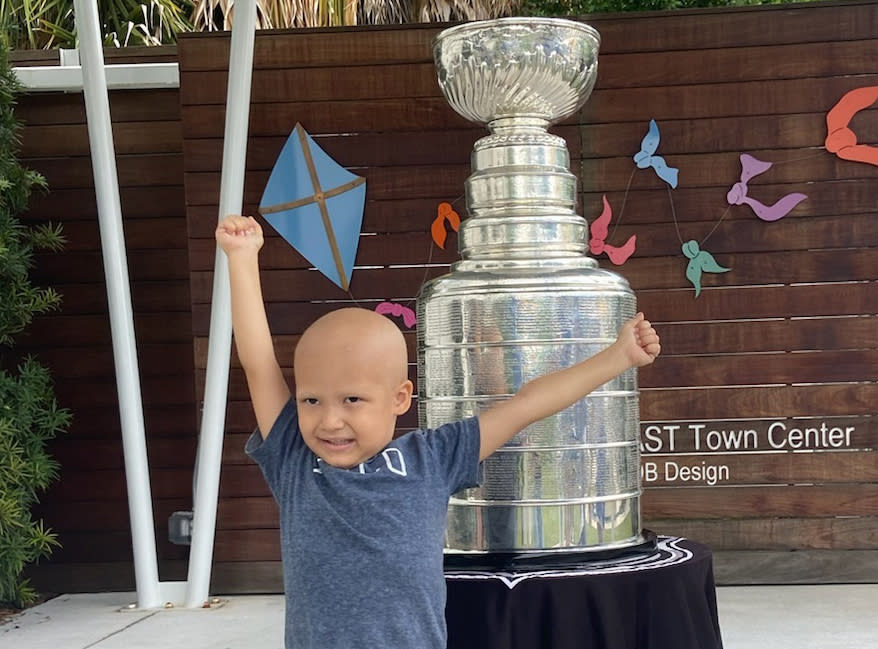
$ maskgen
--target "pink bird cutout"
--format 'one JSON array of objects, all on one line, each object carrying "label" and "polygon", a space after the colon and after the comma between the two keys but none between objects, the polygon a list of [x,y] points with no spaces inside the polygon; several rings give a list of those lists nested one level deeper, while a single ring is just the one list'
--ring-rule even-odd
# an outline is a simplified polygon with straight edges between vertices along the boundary
[{"label": "pink bird cutout", "polygon": [[807,195],[795,192],[787,195],[778,200],[775,204],[768,206],[748,196],[748,181],[752,178],[763,173],[772,167],[772,163],[759,160],[748,154],[741,154],[740,158],[742,169],[740,182],[734,184],[727,194],[727,202],[731,205],[737,205],[746,204],[750,206],[758,218],[770,222],[778,220],[786,215],[802,201],[806,199]]},{"label": "pink bird cutout", "polygon": [[381,302],[376,306],[375,311],[380,314],[385,315],[401,316],[406,327],[411,328],[415,326],[417,322],[417,318],[415,312],[411,309],[402,305],[389,302]]},{"label": "pink bird cutout", "polygon": [[608,226],[613,213],[605,195],[602,197],[604,207],[600,216],[593,221],[590,226],[591,239],[589,243],[589,248],[592,254],[597,255],[606,253],[612,263],[619,265],[623,264],[634,253],[636,245],[636,235],[632,235],[623,246],[617,247],[606,244],[605,240],[608,234]]}]

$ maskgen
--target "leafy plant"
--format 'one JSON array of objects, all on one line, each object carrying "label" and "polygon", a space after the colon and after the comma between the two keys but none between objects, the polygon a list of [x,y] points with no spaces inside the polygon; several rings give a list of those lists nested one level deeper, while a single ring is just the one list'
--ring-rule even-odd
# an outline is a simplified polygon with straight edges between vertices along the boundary
[{"label": "leafy plant", "polygon": [[[193,30],[189,19],[192,9],[191,0],[98,0],[97,7],[106,46],[144,45],[159,45],[175,42],[177,33]],[[73,0],[0,0],[0,33],[6,33],[11,47],[17,49],[77,48],[77,41],[75,31],[74,8]]]},{"label": "leafy plant", "polygon": [[57,405],[49,372],[32,357],[25,358],[14,371],[8,371],[2,352],[12,346],[16,335],[25,329],[35,315],[57,308],[61,298],[52,288],[39,288],[32,285],[28,276],[36,249],[60,250],[64,241],[59,227],[48,225],[27,228],[15,217],[26,209],[32,189],[45,187],[45,181],[40,175],[21,166],[17,160],[18,126],[12,109],[18,86],[9,66],[5,44],[0,40],[0,601],[21,607],[34,600],[37,594],[21,574],[26,566],[49,554],[58,543],[57,536],[32,517],[31,508],[37,502],[39,492],[46,489],[57,476],[58,464],[46,451],[46,442],[69,426],[71,414]]}]

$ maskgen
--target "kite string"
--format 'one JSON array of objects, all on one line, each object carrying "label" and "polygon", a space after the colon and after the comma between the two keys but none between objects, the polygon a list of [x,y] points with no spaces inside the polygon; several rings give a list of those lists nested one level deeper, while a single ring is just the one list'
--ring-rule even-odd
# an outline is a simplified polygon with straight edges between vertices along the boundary
[{"label": "kite string", "polygon": [[[629,177],[623,197],[622,205],[615,223],[613,230],[608,239],[612,238],[621,221],[634,175],[637,170],[636,166]],[[673,221],[678,240],[682,244],[684,243],[682,237],[673,200],[670,186],[666,186]],[[703,246],[708,239],[717,229],[728,214],[732,206],[729,203],[711,230],[701,240],[700,245]],[[818,147],[821,151],[813,154],[776,162],[771,162],[772,165],[780,165],[814,158],[823,155],[824,147]]]},{"label": "kite string", "polygon": [[[432,239],[429,246],[428,256],[424,266],[424,272],[417,291],[418,294],[426,282],[429,274],[434,252],[434,247]],[[417,299],[417,294],[409,299],[403,306],[410,309]],[[350,298],[358,307],[363,307],[348,288],[347,293]],[[461,195],[449,203],[452,207],[456,206],[460,201],[464,199],[466,195]]]},{"label": "kite string", "polygon": [[621,221],[624,211],[632,182],[638,167],[635,167],[630,174],[623,197],[622,205],[620,209],[611,233],[607,240],[611,239],[615,233]]}]

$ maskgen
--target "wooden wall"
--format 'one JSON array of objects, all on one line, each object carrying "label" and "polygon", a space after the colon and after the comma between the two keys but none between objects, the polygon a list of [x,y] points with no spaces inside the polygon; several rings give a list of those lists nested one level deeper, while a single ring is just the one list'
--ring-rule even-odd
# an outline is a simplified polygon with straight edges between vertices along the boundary
[{"label": "wooden wall", "polygon": [[[620,224],[609,243],[637,234],[637,253],[617,270],[631,282],[640,305],[660,327],[665,348],[660,362],[640,373],[646,526],[660,533],[685,535],[713,546],[719,583],[878,581],[878,481],[876,408],[878,235],[875,194],[878,167],[841,160],[823,150],[826,112],[851,88],[878,85],[878,1],[601,16],[587,19],[602,35],[598,84],[582,112],[552,130],[566,138],[581,182],[582,215],[595,219],[605,193]],[[296,338],[314,317],[343,303],[412,302],[424,280],[443,273],[457,257],[453,235],[444,251],[431,244],[429,229],[440,201],[454,201],[459,212],[472,144],[488,131],[457,116],[438,91],[429,44],[442,25],[266,32],[257,34],[244,210],[253,214],[280,148],[298,121],[335,160],[367,179],[367,210],[350,295],[333,286],[270,229],[262,257],[264,290],[277,349],[288,377]],[[157,519],[190,502],[188,482],[205,371],[227,76],[229,34],[198,34],[180,38],[179,112],[165,117],[183,133],[173,152],[130,149],[127,225],[142,224],[140,244],[144,259],[167,253],[160,279],[135,262],[135,304],[142,293],[139,318],[161,313],[138,329],[142,345],[180,343],[177,352],[143,361],[192,383],[188,387],[159,380],[147,413],[181,412],[176,421],[152,414],[151,440]],[[109,539],[127,535],[114,396],[77,376],[76,429],[69,437],[64,470],[80,477],[84,514],[67,517],[68,492],[62,485],[45,498],[48,522],[61,529],[66,548],[52,563],[57,572],[119,580],[126,556],[99,572],[93,569]],[[241,370],[235,360],[231,376],[214,570],[215,591],[276,591],[281,589],[276,509],[257,467],[243,455],[242,445],[254,423]],[[725,194],[739,178],[741,152],[775,164],[750,183],[750,195],[768,203],[796,190],[809,196],[787,216],[774,223],[761,222],[746,206],[727,206]],[[652,117],[661,127],[660,155],[680,170],[679,187],[671,192],[651,171],[635,170],[632,159]],[[697,240],[732,272],[708,275],[698,299],[685,277],[681,241]],[[784,430],[822,426],[853,429],[839,447],[792,449]],[[878,106],[859,113],[853,122],[862,143],[878,143]],[[94,228],[89,170],[80,174],[81,228]],[[83,267],[72,248],[55,262],[71,270],[41,269],[41,277],[54,283]],[[88,168],[85,144],[75,151],[26,154],[34,167],[68,156]],[[142,97],[127,108],[137,115],[119,121],[161,120],[163,110]],[[34,207],[40,218],[74,202],[53,193]],[[183,566],[181,550],[161,544],[162,564],[170,574]],[[721,479],[683,479],[679,467],[713,467]],[[153,303],[176,292],[156,288],[156,282],[186,293],[187,304]],[[23,101],[23,117],[42,113],[45,95]],[[141,159],[155,161],[163,180],[146,182]],[[136,191],[151,183],[176,197],[150,201],[156,190]],[[57,327],[42,324],[34,340],[53,340]],[[112,511],[105,518],[96,508],[112,489]],[[60,318],[80,317],[70,297]],[[80,345],[97,351],[108,344],[84,337]],[[58,175],[49,183],[66,193],[71,182]],[[185,224],[181,218],[180,178],[185,180]],[[713,430],[742,438],[705,448],[723,435]],[[403,431],[416,425],[414,410],[401,421]],[[103,472],[87,478],[85,468],[96,461]],[[87,250],[99,265],[95,234]],[[111,450],[88,455],[99,441]],[[77,533],[94,544],[76,546]],[[414,361],[415,337],[407,333]],[[94,355],[75,354],[78,364]]]},{"label": "wooden wall", "polygon": [[[878,364],[875,318],[878,230],[874,198],[878,167],[839,160],[824,150],[825,114],[848,89],[877,83],[878,6],[873,2],[838,5],[596,17],[589,21],[603,34],[597,87],[581,113],[553,130],[566,138],[581,177],[583,214],[590,220],[600,214],[602,193],[623,216],[612,243],[637,233],[638,251],[619,271],[633,284],[641,307],[658,323],[666,344],[660,363],[641,372],[645,491],[642,503],[646,526],[662,533],[683,534],[709,543],[718,553],[718,573],[724,582],[876,579],[878,484],[875,368]],[[299,333],[316,316],[347,301],[370,307],[387,298],[411,305],[424,279],[446,272],[457,251],[432,246],[428,231],[439,202],[460,200],[473,142],[487,131],[458,117],[443,99],[436,83],[429,42],[440,26],[265,33],[257,36],[244,210],[254,214],[270,171],[291,128],[298,121],[336,161],[367,179],[367,207],[357,262],[349,295],[331,284],[270,229],[263,257],[263,280],[271,325],[283,366],[291,375],[291,351]],[[204,376],[214,228],[220,169],[228,37],[201,34],[180,41],[181,87],[197,375]],[[231,383],[225,490],[218,540],[233,534],[236,558],[264,562],[278,558],[275,510],[257,469],[239,451],[254,422],[241,369],[234,368]],[[751,194],[770,204],[786,193],[799,190],[810,197],[783,220],[766,224],[746,206],[727,206],[726,193],[740,177],[740,153],[776,163],[771,171],[751,181]],[[635,171],[633,160],[652,117],[661,125],[660,154],[680,170],[680,186],[671,194],[653,172]],[[701,241],[731,273],[705,276],[705,291],[695,299],[680,244],[689,239]],[[793,450],[789,430],[822,426],[853,429],[840,448]],[[878,109],[857,116],[861,142],[878,142]],[[739,449],[715,430],[745,437]],[[414,410],[401,424],[415,426]],[[688,467],[704,469],[698,480]]]},{"label": "wooden wall", "polygon": [[[649,527],[703,540],[719,552],[718,577],[722,581],[876,580],[878,537],[878,425],[876,421],[878,350],[875,313],[878,302],[878,221],[875,217],[876,166],[841,160],[823,149],[826,113],[849,89],[878,85],[878,6],[861,3],[637,18],[596,23],[604,38],[598,88],[582,114],[584,210],[589,218],[599,213],[602,193],[618,207],[631,187],[616,240],[637,233],[638,253],[620,269],[636,290],[641,307],[660,324],[666,356],[641,374],[644,445],[644,513]],[[775,164],[769,171],[750,181],[749,195],[769,204],[794,191],[809,197],[780,221],[764,223],[745,205],[728,207],[725,194],[741,176],[741,152]],[[680,171],[679,187],[672,192],[652,173],[632,173],[631,154],[637,152],[649,117],[661,124],[660,154]],[[705,276],[707,288],[697,300],[685,276],[681,243],[696,239],[732,272]],[[861,143],[878,143],[878,105],[857,115],[852,123]],[[833,442],[802,443],[795,430],[824,428],[851,431]],[[714,484],[684,476],[685,467],[706,468],[724,477]]]},{"label": "wooden wall", "polygon": [[[35,585],[46,591],[129,589],[133,584],[133,566],[118,403],[96,203],[83,98],[81,93],[47,93],[21,96],[15,115],[23,122],[21,162],[45,175],[50,192],[34,196],[24,222],[61,222],[68,243],[62,253],[37,255],[33,281],[56,287],[64,297],[60,311],[37,319],[20,339],[15,353],[34,353],[53,371],[59,403],[74,413],[70,431],[52,444],[51,451],[61,464],[60,480],[43,496],[39,513],[58,534],[62,547],[32,572]],[[110,101],[138,351],[158,547],[163,578],[180,577],[179,568],[169,573],[169,559],[184,560],[188,550],[170,544],[167,540],[167,518],[173,510],[191,508],[191,476],[197,437],[186,220],[183,183],[182,140],[178,90],[111,91]],[[106,52],[107,63],[176,61],[176,48],[136,49]],[[52,65],[58,58],[22,52],[13,54],[12,65]]]}]

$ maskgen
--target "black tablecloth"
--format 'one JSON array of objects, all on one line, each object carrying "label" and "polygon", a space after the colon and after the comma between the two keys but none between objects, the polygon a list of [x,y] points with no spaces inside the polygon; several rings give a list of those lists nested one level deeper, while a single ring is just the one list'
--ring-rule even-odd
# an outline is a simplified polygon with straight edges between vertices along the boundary
[{"label": "black tablecloth", "polygon": [[448,649],[723,649],[717,613],[712,557],[710,548],[687,539],[660,537],[654,551],[589,563],[574,569],[519,571],[446,571],[447,594]]}]

